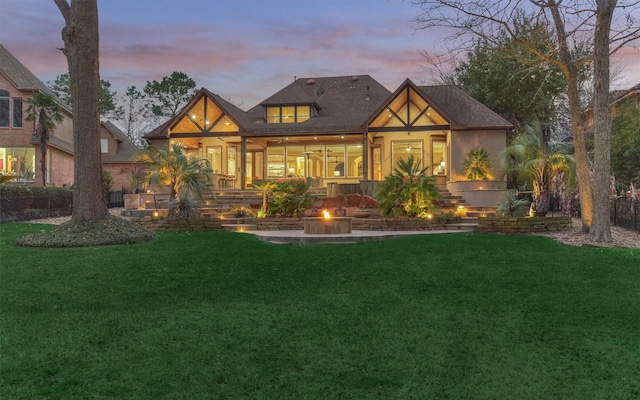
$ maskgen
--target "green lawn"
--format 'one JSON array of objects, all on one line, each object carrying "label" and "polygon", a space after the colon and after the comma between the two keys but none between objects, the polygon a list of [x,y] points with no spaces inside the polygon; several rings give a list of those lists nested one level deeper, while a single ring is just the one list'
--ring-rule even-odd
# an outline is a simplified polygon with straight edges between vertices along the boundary
[{"label": "green lawn", "polygon": [[16,237],[42,228],[41,224],[0,224],[0,399],[9,399],[640,399],[640,250],[577,248],[559,245],[546,238],[463,234],[418,236],[382,242],[353,245],[286,246],[263,243],[251,235],[222,232],[176,233],[162,231],[154,242],[124,246],[65,249],[18,248],[11,245]]}]

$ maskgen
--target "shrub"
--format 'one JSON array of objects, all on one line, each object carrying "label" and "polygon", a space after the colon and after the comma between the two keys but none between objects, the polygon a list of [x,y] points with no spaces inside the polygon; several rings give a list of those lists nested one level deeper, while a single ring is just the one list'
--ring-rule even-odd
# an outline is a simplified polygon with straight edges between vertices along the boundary
[{"label": "shrub", "polygon": [[290,180],[279,182],[272,193],[272,198],[270,202],[268,211],[269,215],[282,216],[299,216],[303,214],[305,210],[311,206],[312,200],[308,192],[309,185],[303,180]]},{"label": "shrub", "polygon": [[421,168],[421,159],[415,160],[411,155],[407,160],[403,159],[398,160],[397,165],[394,169],[392,174],[386,177],[385,180],[378,185],[377,190],[376,197],[378,201],[377,207],[380,209],[383,216],[409,216],[416,217],[425,216],[430,210],[434,208],[432,200],[439,197],[439,192],[434,182],[434,178],[427,175],[428,167]]},{"label": "shrub", "polygon": [[495,214],[499,217],[513,218],[520,217],[524,216],[528,209],[530,201],[525,198],[519,198],[514,190],[506,192],[499,204]]},{"label": "shrub", "polygon": [[471,149],[466,153],[466,158],[463,162],[464,172],[468,180],[484,180],[493,179],[490,173],[490,169],[492,164],[487,151],[479,147]]},{"label": "shrub", "polygon": [[28,187],[20,185],[8,185],[4,184],[0,186],[0,212],[4,215],[8,215],[15,214],[22,215],[27,208],[30,208],[33,201],[33,193]]},{"label": "shrub", "polygon": [[199,204],[191,194],[186,191],[184,191],[179,194],[178,198],[169,200],[169,216],[175,217],[190,218],[197,218],[198,214]]}]

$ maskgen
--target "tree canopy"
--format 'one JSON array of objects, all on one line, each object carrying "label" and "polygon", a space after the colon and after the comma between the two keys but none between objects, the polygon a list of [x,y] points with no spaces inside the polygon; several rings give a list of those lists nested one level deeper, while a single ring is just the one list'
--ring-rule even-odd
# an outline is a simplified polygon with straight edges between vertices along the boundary
[{"label": "tree canopy", "polygon": [[196,93],[196,85],[195,81],[182,72],[178,72],[174,71],[170,76],[164,76],[160,82],[155,80],[147,82],[143,90],[144,92],[152,102],[151,109],[154,116],[174,117],[180,108],[186,104]]},{"label": "tree canopy", "polygon": [[[111,86],[110,82],[100,79],[99,97],[100,99],[100,115],[106,116],[118,111],[118,108],[115,101],[115,97],[117,93],[110,90]],[[72,99],[70,83],[70,78],[67,72],[56,77],[53,82],[47,82],[47,84],[50,88],[61,100],[70,105],[72,104]]]}]

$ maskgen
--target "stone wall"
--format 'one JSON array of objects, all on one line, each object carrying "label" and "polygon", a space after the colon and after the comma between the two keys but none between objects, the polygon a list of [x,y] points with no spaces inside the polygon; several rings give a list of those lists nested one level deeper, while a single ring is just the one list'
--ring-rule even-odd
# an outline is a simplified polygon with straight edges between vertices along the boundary
[{"label": "stone wall", "polygon": [[174,231],[196,231],[221,230],[222,228],[221,220],[216,218],[215,219],[195,218],[182,218],[168,217],[166,218],[133,218],[132,221],[137,223],[146,228],[153,231],[159,231],[163,230]]},{"label": "stone wall", "polygon": [[[352,229],[357,230],[384,231],[410,231],[433,230],[446,230],[447,219],[441,218],[428,219],[418,218],[400,218],[352,218]],[[131,219],[135,222],[150,230],[194,231],[213,230],[223,230],[222,225],[226,221],[216,218],[182,218],[164,217],[154,218],[147,217]],[[304,218],[238,218],[233,221],[239,225],[250,226],[257,230],[304,230]],[[230,220],[225,223],[232,223]]]},{"label": "stone wall", "polygon": [[536,233],[560,231],[570,229],[572,224],[571,218],[567,216],[557,217],[521,218],[503,218],[491,216],[487,217],[479,217],[477,226],[475,230],[476,233],[488,233],[519,234]]}]

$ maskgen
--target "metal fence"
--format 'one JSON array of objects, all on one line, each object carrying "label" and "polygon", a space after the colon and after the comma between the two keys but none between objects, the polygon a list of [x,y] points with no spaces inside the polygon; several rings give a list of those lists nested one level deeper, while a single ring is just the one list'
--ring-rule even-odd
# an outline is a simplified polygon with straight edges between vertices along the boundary
[{"label": "metal fence", "polygon": [[624,198],[617,198],[611,202],[610,212],[612,224],[630,230],[637,232],[640,232],[640,209],[640,202]]},{"label": "metal fence", "polygon": [[[26,197],[14,196],[8,197],[4,196],[0,196],[0,223],[4,222],[25,221],[29,220],[65,216],[71,215],[73,208],[72,201],[66,202],[58,201],[53,197],[49,197],[39,198],[36,203],[33,196],[24,196]],[[121,190],[106,192],[106,200],[108,208],[113,208],[124,207],[124,196],[125,192],[124,188]]]}]

